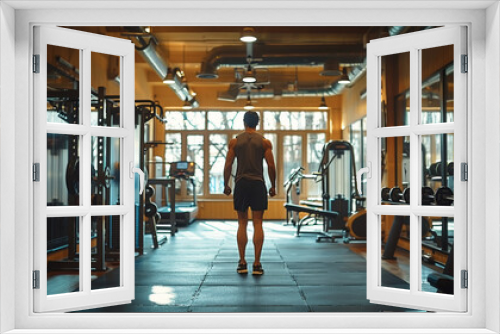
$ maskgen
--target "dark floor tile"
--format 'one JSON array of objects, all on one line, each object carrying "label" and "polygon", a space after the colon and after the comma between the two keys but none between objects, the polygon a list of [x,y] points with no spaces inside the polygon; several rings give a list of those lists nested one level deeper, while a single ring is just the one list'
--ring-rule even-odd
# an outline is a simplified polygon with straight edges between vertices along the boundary
[{"label": "dark floor tile", "polygon": [[172,273],[182,273],[199,274],[203,274],[207,272],[211,266],[211,262],[204,262],[206,261],[198,262],[194,261],[188,262],[189,261],[181,262],[178,261],[174,262],[167,262],[159,260],[136,263],[135,269],[137,273],[142,273],[155,274]]},{"label": "dark floor tile", "polygon": [[[228,275],[236,273],[237,262],[214,262],[211,268],[208,273],[208,276],[213,275]],[[269,276],[272,275],[289,275],[287,268],[283,262],[262,262],[263,269],[265,270],[265,275]],[[253,263],[251,259],[248,259],[248,267],[250,271]]]},{"label": "dark floor tile", "polygon": [[159,272],[152,275],[151,273],[136,273],[135,278],[136,279],[135,286],[150,286],[154,285],[173,286],[199,286],[203,279],[204,279],[205,275],[197,275],[181,273],[165,273]]},{"label": "dark floor tile", "polygon": [[88,310],[83,312],[101,313],[103,312],[112,313],[172,313],[187,313],[190,307],[186,306],[151,306],[135,305],[130,304],[126,305],[114,306],[108,307]]},{"label": "dark floor tile", "polygon": [[308,305],[338,306],[353,305],[357,305],[361,306],[370,304],[366,297],[366,286],[329,286],[325,287],[319,286],[300,286],[300,288],[303,292]]},{"label": "dark floor tile", "polygon": [[314,312],[374,312],[409,312],[414,310],[407,309],[389,306],[373,304],[367,305],[332,305],[328,306],[320,305],[310,305],[311,311]]},{"label": "dark floor tile", "polygon": [[[366,273],[366,262],[340,262],[332,264],[330,263],[326,264],[323,262],[294,262],[289,261],[285,263],[292,274],[307,273],[307,270],[321,270],[334,271],[342,274],[356,272],[362,272]],[[304,270],[305,272],[301,272]]]},{"label": "dark floor tile", "polygon": [[338,273],[332,273],[327,275],[307,274],[294,274],[293,278],[299,286],[362,286],[366,287],[366,279],[367,281],[366,273],[350,273],[347,275],[338,275]]},{"label": "dark floor tile", "polygon": [[198,290],[198,286],[178,286],[156,285],[154,286],[136,286],[135,298],[132,302],[132,306],[190,306],[195,295]]},{"label": "dark floor tile", "polygon": [[297,287],[265,287],[255,286],[233,287],[213,287],[207,286],[202,288],[193,302],[193,307],[204,306],[289,306],[306,305]]},{"label": "dark floor tile", "polygon": [[199,306],[191,307],[188,311],[195,313],[287,313],[308,312],[309,308],[304,305],[289,306],[285,305],[279,306],[270,306],[264,305],[260,306],[244,305],[239,306]]},{"label": "dark floor tile", "polygon": [[290,275],[267,275],[267,271],[263,276],[252,275],[250,271],[249,274],[244,275],[238,274],[235,272],[230,275],[211,275],[207,276],[203,283],[202,288],[206,286],[276,286],[296,286],[295,282]]}]

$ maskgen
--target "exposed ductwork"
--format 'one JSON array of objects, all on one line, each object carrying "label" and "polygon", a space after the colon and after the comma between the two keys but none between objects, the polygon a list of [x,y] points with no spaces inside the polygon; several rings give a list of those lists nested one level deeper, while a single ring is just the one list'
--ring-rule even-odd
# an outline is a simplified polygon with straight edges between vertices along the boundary
[{"label": "exposed ductwork", "polygon": [[[329,86],[322,88],[301,88],[293,91],[287,90],[280,90],[276,87],[269,89],[256,91],[251,94],[252,99],[277,98],[304,97],[312,97],[331,96],[340,94],[348,84],[343,84],[338,82],[334,82]],[[240,99],[246,99],[247,97],[246,93],[240,92],[239,85],[230,85],[229,90],[218,95],[219,100],[234,102]],[[353,67],[348,75],[351,82],[351,84],[360,78],[362,74],[366,72],[366,64],[365,63]]]},{"label": "exposed ductwork", "polygon": [[[302,46],[292,46],[270,45],[258,44],[254,46],[253,55],[254,62],[252,66],[256,68],[262,67],[267,68],[297,67],[304,66],[316,66],[327,65],[324,69],[326,75],[338,75],[331,72],[331,68],[332,60],[338,63],[355,65],[363,63],[365,59],[365,49],[360,45],[316,45],[305,48]],[[213,79],[218,78],[217,70],[221,68],[227,68],[244,67],[248,65],[246,61],[247,57],[246,46],[223,46],[212,49],[205,59],[202,63],[200,72],[196,77],[206,79]]]},{"label": "exposed ductwork", "polygon": [[[173,80],[167,84],[174,92],[178,96],[180,100],[189,103],[194,108],[199,107],[199,103],[196,99],[185,81],[184,73],[178,69],[170,70],[167,63],[158,52],[156,49],[157,44],[156,39],[153,35],[146,33],[142,27],[125,27],[126,31],[133,33],[128,36],[134,39],[136,43],[136,49],[150,66],[151,66],[158,75],[162,81],[166,79],[169,74],[169,70],[173,72]],[[147,42],[144,37],[150,37]]]},{"label": "exposed ductwork", "polygon": [[[348,46],[341,47],[328,45],[329,46],[320,46],[320,53],[317,49],[312,50],[308,48],[302,52],[311,53],[311,57],[314,57],[314,64],[309,57],[305,57],[300,63],[284,62],[280,66],[276,63],[272,64],[276,67],[299,66],[316,66],[320,64],[324,65],[323,76],[327,71],[329,75],[339,75],[332,64],[339,63],[352,66],[348,74],[351,84],[343,84],[336,81],[326,88],[304,88],[291,91],[289,90],[281,90],[276,87],[266,90],[262,90],[252,93],[252,99],[291,97],[308,97],[331,96],[340,94],[346,86],[351,85],[359,79],[366,71],[366,51],[358,47]],[[232,53],[229,57],[217,56],[211,53],[207,58],[209,62],[202,64],[202,73],[204,68],[209,71],[211,70],[215,71],[219,68],[227,66],[225,64],[221,64],[223,59],[231,59],[235,56]],[[236,100],[247,98],[246,94],[240,93],[237,85],[230,85],[228,91],[218,94],[218,100],[235,102]],[[389,35],[393,36],[406,32],[407,26],[395,26],[387,28]],[[280,57],[276,55],[271,62],[278,60],[291,60],[296,58],[286,56]],[[262,62],[258,63],[256,67],[260,66],[271,67],[263,64],[269,56],[267,55]],[[288,47],[282,47],[284,48],[293,49]]]}]

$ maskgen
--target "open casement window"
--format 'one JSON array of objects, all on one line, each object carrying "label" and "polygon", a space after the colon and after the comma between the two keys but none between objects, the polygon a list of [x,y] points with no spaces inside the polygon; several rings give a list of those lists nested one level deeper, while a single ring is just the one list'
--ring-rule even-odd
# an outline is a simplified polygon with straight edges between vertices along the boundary
[{"label": "open casement window", "polygon": [[[368,76],[367,80],[368,102],[367,159],[371,172],[368,182],[367,209],[368,213],[367,230],[367,296],[370,302],[422,310],[463,312],[467,310],[467,291],[465,287],[467,271],[467,182],[461,171],[467,168],[467,138],[466,115],[467,111],[466,28],[457,26],[434,29],[371,41],[367,47]],[[391,245],[406,248],[409,259],[408,269],[400,269],[406,273],[406,283],[402,284],[385,274],[386,264],[394,253],[386,254]],[[447,276],[439,276],[438,290],[430,284],[429,274],[425,261],[434,250],[446,259]],[[380,193],[383,187],[401,189],[395,200],[389,200]],[[402,193],[406,189],[410,196],[406,200]],[[432,240],[437,241],[436,245],[427,245]]]},{"label": "open casement window", "polygon": [[34,29],[34,184],[34,312],[69,311],[130,302],[134,297],[134,224],[135,220],[134,197],[135,188],[134,145],[134,48],[131,41],[60,28],[40,26]]}]

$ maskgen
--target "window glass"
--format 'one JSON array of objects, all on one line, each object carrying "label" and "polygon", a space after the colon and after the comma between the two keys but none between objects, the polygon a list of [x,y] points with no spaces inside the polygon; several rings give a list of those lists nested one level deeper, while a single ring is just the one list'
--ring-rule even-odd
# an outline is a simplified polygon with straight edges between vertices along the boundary
[{"label": "window glass", "polygon": [[208,130],[244,130],[243,117],[246,112],[222,111],[211,111],[207,113],[208,126]]},{"label": "window glass", "polygon": [[118,138],[92,136],[91,141],[92,148],[91,153],[92,163],[91,167],[92,191],[92,205],[117,205],[121,204],[120,199],[120,163],[121,159],[120,155],[121,151],[120,139]]},{"label": "window glass", "polygon": [[223,179],[224,167],[225,161],[228,149],[228,136],[224,134],[210,134],[209,137],[209,194],[222,194],[224,189],[224,177]]},{"label": "window glass", "polygon": [[453,45],[447,45],[434,48],[422,49],[421,54],[422,70],[421,77],[423,78],[422,87],[421,114],[421,124],[427,124],[453,122],[453,90],[454,85],[453,66],[448,66],[445,76],[442,70],[436,74],[428,73],[430,68],[429,64],[433,64],[437,63],[446,64],[453,60]]},{"label": "window glass", "polygon": [[300,112],[278,111],[264,111],[264,129],[267,130],[327,130],[327,112]]},{"label": "window glass", "polygon": [[79,76],[80,56],[80,50],[51,45],[47,45],[47,122],[52,123],[75,124],[81,124],[80,117],[80,99],[79,86],[80,80]]},{"label": "window glass", "polygon": [[409,118],[407,114],[407,106],[409,106],[409,99],[408,101],[403,97],[401,97],[394,102],[390,96],[393,96],[404,91],[409,90],[410,84],[410,51],[398,54],[393,54],[381,57],[382,67],[381,80],[381,97],[382,105],[386,107],[381,110],[381,126],[385,127],[409,125]]},{"label": "window glass", "polygon": [[168,163],[174,162],[182,160],[182,142],[181,133],[167,133],[165,136],[166,143],[165,148],[165,161]]},{"label": "window glass", "polygon": [[286,135],[283,139],[283,152],[282,150],[284,168],[283,169],[284,173],[283,175],[285,179],[289,176],[292,170],[298,167],[302,167],[302,136],[296,135]]},{"label": "window glass", "polygon": [[205,112],[201,112],[173,111],[165,111],[165,118],[168,120],[165,126],[166,130],[205,130]]},{"label": "window glass", "polygon": [[408,206],[410,202],[410,137],[390,137],[381,139],[381,187],[381,199],[383,203],[395,205],[403,204]]},{"label": "window glass", "polygon": [[[312,133],[307,135],[307,168],[306,172],[309,174],[312,174],[318,171],[321,160],[323,156],[323,149],[325,142],[325,133]],[[307,196],[312,198],[321,200],[322,194],[322,190],[321,183],[314,180],[303,180],[303,182],[307,182]]]},{"label": "window glass", "polygon": [[[198,195],[203,195],[204,167],[204,135],[187,135],[187,161],[195,161],[195,176],[194,174],[196,193]],[[188,195],[192,195],[192,189],[188,185]]]}]

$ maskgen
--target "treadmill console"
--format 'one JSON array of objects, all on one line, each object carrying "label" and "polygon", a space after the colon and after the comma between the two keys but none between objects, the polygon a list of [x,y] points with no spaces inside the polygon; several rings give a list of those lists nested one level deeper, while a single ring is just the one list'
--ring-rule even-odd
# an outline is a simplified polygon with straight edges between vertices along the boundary
[{"label": "treadmill console", "polygon": [[194,176],[195,168],[195,164],[194,162],[182,161],[177,161],[179,162],[174,162],[170,164],[169,176],[170,175],[171,177],[180,178],[178,177],[187,178],[193,176]]}]

